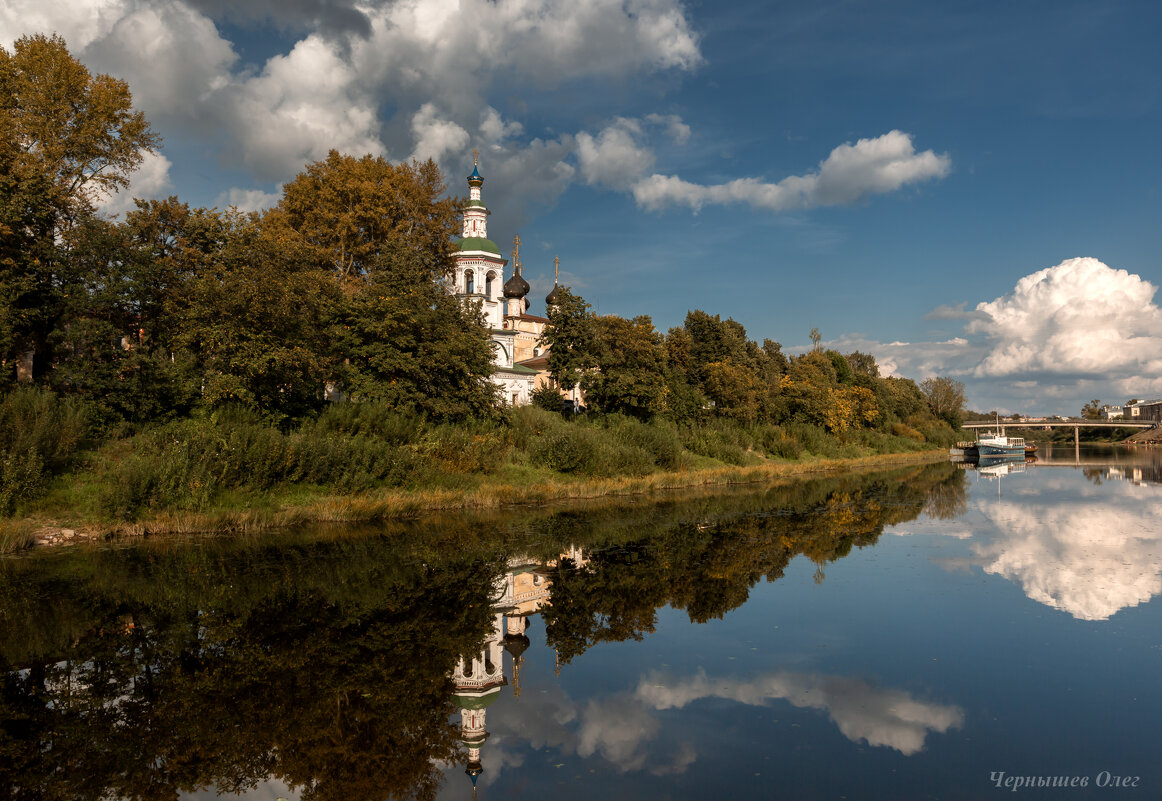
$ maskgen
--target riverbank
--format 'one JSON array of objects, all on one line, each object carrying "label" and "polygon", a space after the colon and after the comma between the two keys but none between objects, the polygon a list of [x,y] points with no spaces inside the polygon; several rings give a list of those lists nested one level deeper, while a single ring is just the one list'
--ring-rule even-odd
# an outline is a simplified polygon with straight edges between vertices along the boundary
[{"label": "riverbank", "polygon": [[651,473],[642,476],[530,478],[517,467],[486,476],[465,477],[460,486],[425,489],[386,488],[350,494],[318,493],[303,490],[270,494],[250,506],[230,508],[226,506],[198,512],[166,511],[133,522],[63,518],[35,515],[23,519],[0,521],[0,554],[30,548],[147,537],[243,534],[315,524],[362,524],[413,518],[429,513],[554,504],[641,495],[663,495],[674,490],[771,483],[822,474],[864,470],[930,462],[946,458],[945,450],[929,450],[845,458],[824,458]]}]

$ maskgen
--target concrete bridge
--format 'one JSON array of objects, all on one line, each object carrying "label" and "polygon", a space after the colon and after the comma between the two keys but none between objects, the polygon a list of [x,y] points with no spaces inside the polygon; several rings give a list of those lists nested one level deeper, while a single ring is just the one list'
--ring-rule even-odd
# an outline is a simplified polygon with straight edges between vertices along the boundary
[{"label": "concrete bridge", "polygon": [[1046,421],[1003,420],[998,421],[974,421],[964,423],[962,427],[966,429],[981,429],[998,430],[1003,436],[1006,427],[1029,429],[1074,428],[1076,432],[1079,427],[1151,429],[1159,425],[1157,421],[1130,422],[1077,419]]},{"label": "concrete bridge", "polygon": [[1005,436],[1005,428],[1039,429],[1046,430],[1054,428],[1074,428],[1075,456],[1079,458],[1079,428],[1084,427],[1105,428],[1110,429],[1123,428],[1152,429],[1159,425],[1158,421],[1130,422],[1078,419],[1045,421],[1003,420],[965,422],[962,427],[966,429],[987,429],[991,431],[999,431],[1001,436]]}]

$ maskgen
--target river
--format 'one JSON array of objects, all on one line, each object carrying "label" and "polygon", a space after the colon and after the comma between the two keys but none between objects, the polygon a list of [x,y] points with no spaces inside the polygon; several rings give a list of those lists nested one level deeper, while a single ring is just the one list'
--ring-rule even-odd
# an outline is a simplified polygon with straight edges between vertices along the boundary
[{"label": "river", "polygon": [[1162,661],[1162,451],[1082,446],[1079,465],[1070,445],[1043,450],[1038,461],[1001,475],[940,463],[715,493],[432,518],[360,530],[338,528],[234,539],[173,540],[37,551],[0,560],[0,797],[27,799],[443,799],[573,798],[972,799],[1018,795],[1039,798],[1158,798],[1162,776],[1157,764]]}]

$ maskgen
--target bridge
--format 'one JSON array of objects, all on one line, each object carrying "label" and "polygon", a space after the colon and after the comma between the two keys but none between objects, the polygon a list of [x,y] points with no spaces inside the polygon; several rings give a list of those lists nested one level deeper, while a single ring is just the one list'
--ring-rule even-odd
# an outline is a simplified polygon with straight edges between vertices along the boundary
[{"label": "bridge", "polygon": [[1114,428],[1127,428],[1150,429],[1159,425],[1157,421],[1134,422],[1104,421],[1083,419],[1026,421],[1026,420],[1002,420],[988,421],[973,421],[964,423],[962,427],[966,429],[981,429],[998,430],[1003,436],[1006,427],[1030,429],[1072,428],[1077,429],[1081,427]]},{"label": "bridge", "polygon": [[1080,419],[1056,420],[1002,420],[965,422],[962,427],[966,429],[988,429],[992,431],[999,431],[1000,436],[1005,436],[1005,427],[1029,429],[1074,428],[1075,458],[1079,458],[1079,428],[1089,427],[1113,429],[1122,428],[1151,429],[1159,425],[1158,421],[1127,422]]}]

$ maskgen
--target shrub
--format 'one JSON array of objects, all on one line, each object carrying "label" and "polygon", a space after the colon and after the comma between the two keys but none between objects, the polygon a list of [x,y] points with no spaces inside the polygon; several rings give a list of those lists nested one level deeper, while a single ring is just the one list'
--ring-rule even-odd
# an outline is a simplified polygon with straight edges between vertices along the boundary
[{"label": "shrub", "polygon": [[43,494],[50,478],[68,465],[88,430],[88,417],[81,405],[69,398],[61,398],[51,391],[30,387],[20,387],[8,393],[0,403],[0,516],[11,516],[25,503]]},{"label": "shrub", "polygon": [[557,389],[547,384],[535,389],[531,396],[531,401],[534,406],[547,411],[560,413],[562,409],[562,397]]},{"label": "shrub", "polygon": [[537,462],[554,471],[564,473],[583,472],[592,465],[594,454],[593,444],[587,432],[579,428],[552,432],[540,438],[531,449],[531,455]]}]

